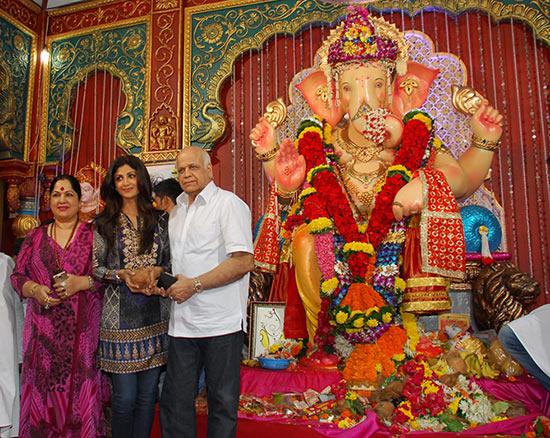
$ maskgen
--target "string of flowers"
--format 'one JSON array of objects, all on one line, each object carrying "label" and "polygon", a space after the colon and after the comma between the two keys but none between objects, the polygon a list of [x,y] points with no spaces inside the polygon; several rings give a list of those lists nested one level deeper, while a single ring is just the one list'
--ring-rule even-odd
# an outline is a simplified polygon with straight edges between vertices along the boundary
[{"label": "string of flowers", "polygon": [[[298,199],[299,204],[284,224],[288,234],[301,223],[307,223],[308,231],[314,236],[315,250],[322,276],[321,291],[322,299],[315,342],[318,346],[331,348],[334,341],[334,328],[352,342],[375,342],[392,325],[399,296],[404,288],[404,281],[397,276],[406,226],[405,222],[395,223],[390,233],[390,227],[394,221],[391,204],[398,190],[410,180],[413,172],[429,157],[432,121],[426,114],[417,111],[406,115],[402,146],[396,154],[395,163],[387,171],[384,183],[379,189],[367,229],[357,225],[346,194],[338,180],[337,160],[332,143],[332,128],[317,118],[305,119],[300,126],[296,146],[306,162],[307,182]],[[379,247],[378,262],[374,246]]]},{"label": "string of flowers", "polygon": [[397,193],[412,177],[413,173],[421,167],[426,162],[430,155],[433,138],[433,120],[426,112],[415,110],[406,114],[403,120],[405,124],[403,132],[401,145],[395,156],[393,165],[387,169],[384,183],[380,188],[376,198],[367,229],[369,240],[376,249],[386,236],[392,224],[395,220],[393,215],[392,204]]}]

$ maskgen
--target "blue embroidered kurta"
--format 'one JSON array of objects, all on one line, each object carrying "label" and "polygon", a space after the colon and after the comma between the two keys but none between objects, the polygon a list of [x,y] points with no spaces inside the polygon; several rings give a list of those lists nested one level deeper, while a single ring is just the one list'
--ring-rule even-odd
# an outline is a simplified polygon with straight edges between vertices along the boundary
[{"label": "blue embroidered kurta", "polygon": [[94,234],[94,276],[106,282],[101,323],[99,350],[99,363],[102,370],[113,373],[132,373],[154,368],[165,364],[167,359],[168,341],[167,335],[169,318],[170,300],[159,296],[149,296],[139,293],[133,293],[124,282],[117,281],[115,273],[121,269],[135,270],[146,266],[160,266],[169,272],[170,268],[170,255],[167,214],[159,217],[151,250],[139,255],[140,233],[125,214],[120,213],[116,229],[115,244],[108,255],[105,240],[96,230]]}]

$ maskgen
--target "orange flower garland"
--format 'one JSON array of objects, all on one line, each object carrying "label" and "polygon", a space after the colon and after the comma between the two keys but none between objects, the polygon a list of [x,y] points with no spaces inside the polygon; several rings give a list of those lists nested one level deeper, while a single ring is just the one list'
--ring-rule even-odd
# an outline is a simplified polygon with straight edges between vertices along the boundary
[{"label": "orange flower garland", "polygon": [[378,374],[380,374],[385,378],[393,374],[396,370],[395,365],[395,361],[403,360],[404,356],[403,348],[407,339],[406,334],[403,328],[398,326],[391,326],[374,344],[357,344],[347,361],[343,374],[344,379],[351,382],[360,383],[376,384]]},{"label": "orange flower garland", "polygon": [[361,311],[363,312],[374,307],[378,307],[379,308],[385,305],[385,303],[381,296],[369,285],[365,283],[352,283],[349,288],[347,293],[340,305],[341,307],[350,306],[352,311]]}]

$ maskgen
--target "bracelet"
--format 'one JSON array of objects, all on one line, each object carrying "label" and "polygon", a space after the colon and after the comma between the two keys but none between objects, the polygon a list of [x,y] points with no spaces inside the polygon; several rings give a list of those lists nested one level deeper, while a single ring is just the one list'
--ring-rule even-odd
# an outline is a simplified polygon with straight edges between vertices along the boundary
[{"label": "bracelet", "polygon": [[203,286],[201,281],[199,277],[197,277],[193,279],[193,283],[194,287],[196,293],[199,294],[203,291]]},{"label": "bracelet", "polygon": [[499,149],[500,145],[500,140],[494,141],[490,141],[477,136],[477,135],[473,134],[472,137],[472,146],[476,147],[477,148],[482,149],[493,152]]},{"label": "bracelet", "polygon": [[278,187],[277,189],[277,193],[281,198],[285,198],[286,199],[291,198],[296,194],[297,190],[298,189],[291,191],[286,191]]},{"label": "bracelet", "polygon": [[256,157],[261,161],[266,162],[270,161],[274,158],[277,153],[279,149],[279,145],[277,145],[269,151],[262,153],[256,153]]},{"label": "bracelet", "polygon": [[112,276],[111,280],[113,281],[122,282],[122,280],[120,276],[119,275],[117,270],[112,270]]},{"label": "bracelet", "polygon": [[94,285],[94,281],[92,277],[93,276],[88,276],[87,279],[88,277],[89,286],[88,284],[88,289],[93,289]]}]

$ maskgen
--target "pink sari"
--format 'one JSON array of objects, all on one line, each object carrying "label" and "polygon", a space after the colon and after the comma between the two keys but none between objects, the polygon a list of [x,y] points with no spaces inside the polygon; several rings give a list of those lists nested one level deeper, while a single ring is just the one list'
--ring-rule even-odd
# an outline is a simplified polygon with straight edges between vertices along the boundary
[{"label": "pink sari", "polygon": [[[96,283],[93,289],[79,292],[57,306],[45,309],[34,299],[28,300],[23,336],[23,362],[21,391],[20,437],[68,437],[89,438],[105,435],[105,426],[102,411],[102,402],[105,387],[96,360],[103,290],[100,283]],[[76,275],[92,275],[91,257],[93,233],[91,224],[81,224],[68,248],[63,249],[47,235],[47,226],[43,226],[30,232],[18,254],[16,266],[11,277],[14,288],[21,294],[23,284],[29,280],[52,287],[52,275],[57,270],[55,250],[65,272]]]}]

